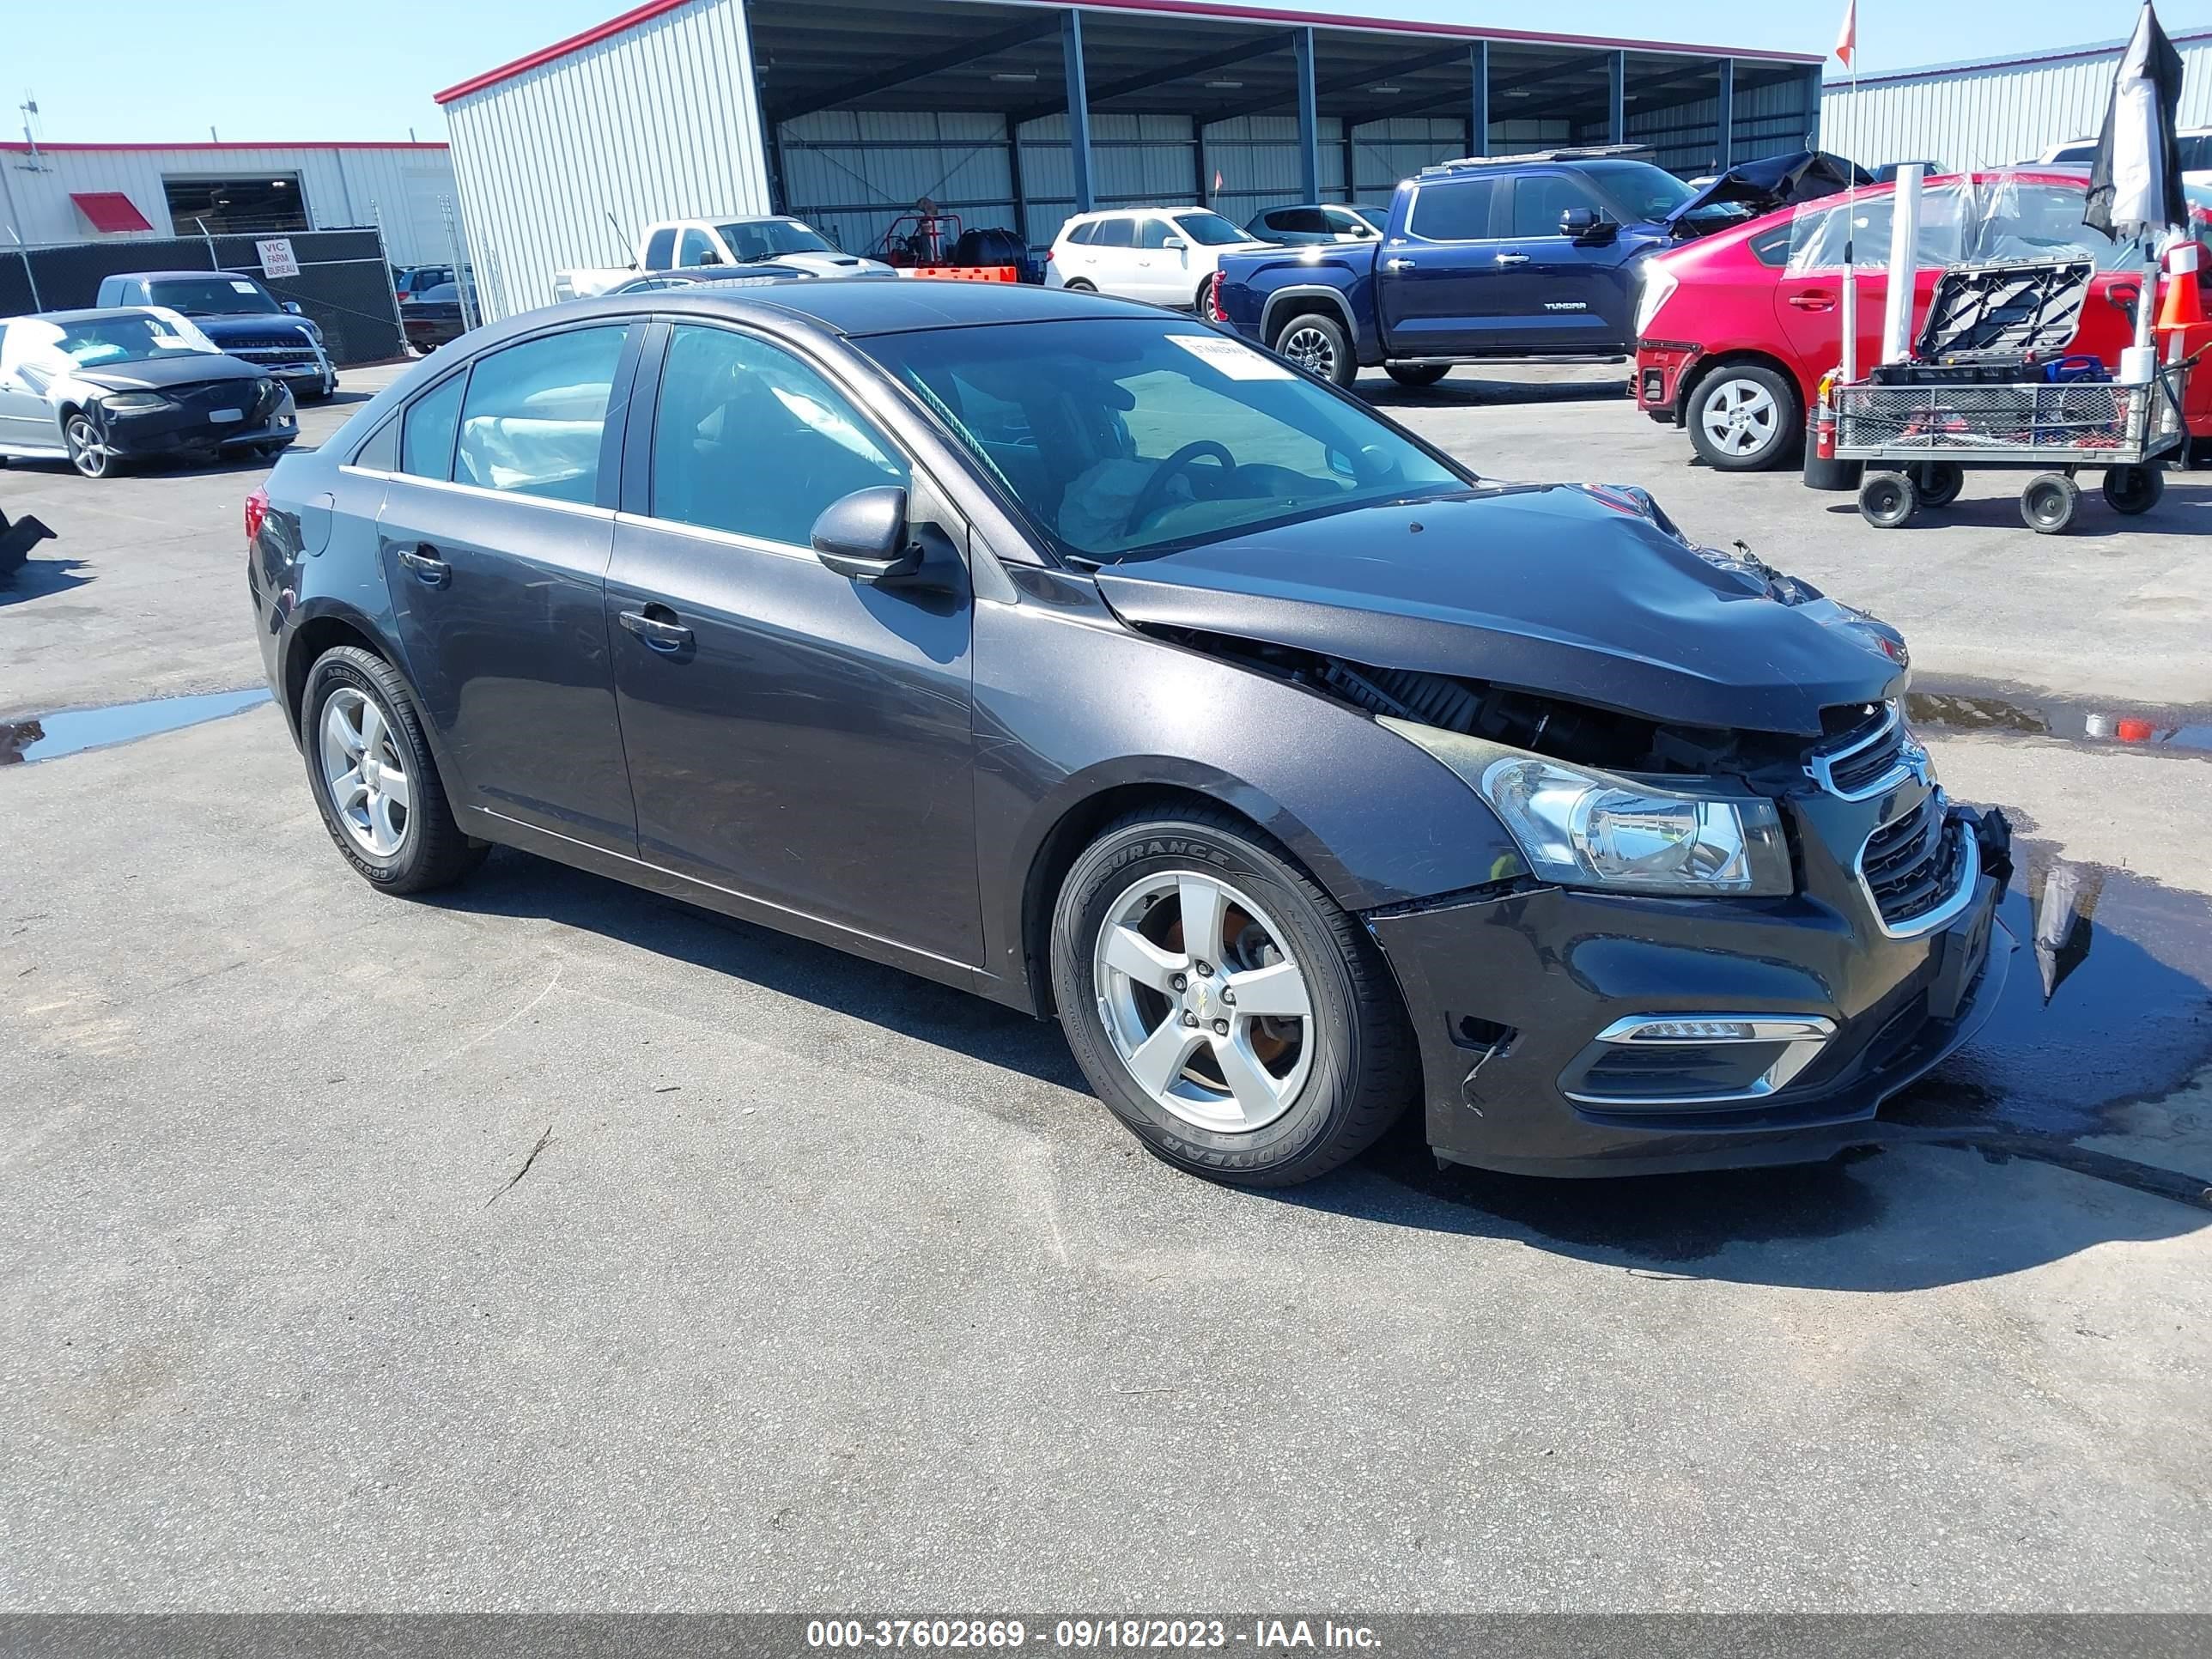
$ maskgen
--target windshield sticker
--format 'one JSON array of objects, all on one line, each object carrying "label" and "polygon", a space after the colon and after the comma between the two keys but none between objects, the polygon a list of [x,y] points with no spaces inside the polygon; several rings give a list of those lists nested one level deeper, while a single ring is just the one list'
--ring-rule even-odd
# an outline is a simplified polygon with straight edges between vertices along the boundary
[{"label": "windshield sticker", "polygon": [[255,285],[251,282],[240,280],[234,280],[229,285],[237,293],[252,295],[257,292]]},{"label": "windshield sticker", "polygon": [[1172,335],[1167,337],[1172,343],[1231,379],[1243,380],[1288,380],[1295,378],[1295,371],[1282,362],[1241,343],[1221,337]]}]

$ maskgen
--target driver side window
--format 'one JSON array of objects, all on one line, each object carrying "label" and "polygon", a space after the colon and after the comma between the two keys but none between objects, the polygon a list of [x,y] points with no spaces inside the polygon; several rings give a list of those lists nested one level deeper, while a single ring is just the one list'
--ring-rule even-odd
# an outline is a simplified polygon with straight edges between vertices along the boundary
[{"label": "driver side window", "polygon": [[681,268],[696,267],[720,263],[720,258],[704,232],[697,228],[689,228],[683,231],[675,264]]}]

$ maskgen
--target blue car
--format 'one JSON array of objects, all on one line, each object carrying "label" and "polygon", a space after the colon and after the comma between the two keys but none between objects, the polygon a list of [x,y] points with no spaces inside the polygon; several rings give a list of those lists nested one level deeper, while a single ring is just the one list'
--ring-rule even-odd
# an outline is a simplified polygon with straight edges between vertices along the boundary
[{"label": "blue car", "polygon": [[1623,146],[1459,160],[1429,167],[1398,185],[1380,238],[1224,255],[1209,308],[1213,319],[1339,386],[1349,385],[1361,366],[1380,366],[1403,386],[1431,386],[1457,363],[1527,357],[1611,359],[1632,353],[1638,270],[1648,253],[1743,218],[1748,208],[1699,191]]},{"label": "blue car", "polygon": [[122,273],[103,278],[97,301],[101,307],[135,306],[163,307],[185,315],[226,354],[248,362],[283,382],[299,401],[327,398],[338,384],[318,325],[304,316],[296,302],[280,301],[257,279],[229,270],[173,270]]}]

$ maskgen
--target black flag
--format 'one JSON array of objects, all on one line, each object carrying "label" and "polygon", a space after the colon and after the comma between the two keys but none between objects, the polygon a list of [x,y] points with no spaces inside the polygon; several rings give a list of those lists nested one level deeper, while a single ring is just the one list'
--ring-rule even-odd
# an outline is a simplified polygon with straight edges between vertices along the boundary
[{"label": "black flag", "polygon": [[2085,212],[2085,223],[2124,240],[2145,229],[2185,225],[2189,217],[2175,129],[2182,82],[2182,64],[2148,3],[2121,59],[2093,164]]}]

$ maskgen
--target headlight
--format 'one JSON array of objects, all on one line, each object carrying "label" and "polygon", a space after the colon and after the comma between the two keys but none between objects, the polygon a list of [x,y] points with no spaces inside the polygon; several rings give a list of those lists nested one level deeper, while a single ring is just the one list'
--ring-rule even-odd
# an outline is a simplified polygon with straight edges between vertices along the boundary
[{"label": "headlight", "polygon": [[1638,338],[1645,334],[1667,301],[1680,284],[1657,257],[1644,259],[1638,269],[1638,283],[1632,331]]},{"label": "headlight", "polygon": [[101,399],[101,405],[109,414],[125,415],[151,412],[168,407],[171,400],[161,394],[150,392],[124,392],[109,394]]},{"label": "headlight", "polygon": [[1680,790],[1584,769],[1437,728],[1384,716],[1379,722],[1419,744],[1465,780],[1498,813],[1536,875],[1563,884],[1618,891],[1679,896],[1782,896],[1794,890],[1790,859],[1776,805],[1766,799],[1699,790],[1691,780]]}]

